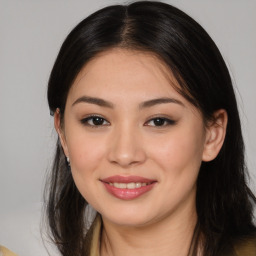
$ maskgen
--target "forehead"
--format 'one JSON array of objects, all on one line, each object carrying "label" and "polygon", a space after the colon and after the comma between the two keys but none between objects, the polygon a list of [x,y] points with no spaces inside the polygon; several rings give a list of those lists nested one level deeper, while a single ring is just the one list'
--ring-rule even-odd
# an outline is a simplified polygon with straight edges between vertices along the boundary
[{"label": "forehead", "polygon": [[73,98],[77,97],[83,94],[105,98],[113,96],[114,98],[117,96],[126,98],[130,96],[134,98],[139,97],[145,98],[154,96],[155,97],[171,96],[175,95],[179,98],[183,98],[176,90],[179,86],[169,67],[155,55],[151,53],[124,49],[116,48],[101,53],[88,62],[82,69],[76,78],[70,90],[69,96]]}]

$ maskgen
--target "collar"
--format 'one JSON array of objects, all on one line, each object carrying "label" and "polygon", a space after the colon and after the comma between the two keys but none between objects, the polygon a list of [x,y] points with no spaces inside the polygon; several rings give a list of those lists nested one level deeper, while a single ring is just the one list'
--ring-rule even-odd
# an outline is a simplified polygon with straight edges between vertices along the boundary
[{"label": "collar", "polygon": [[101,234],[102,222],[101,218],[99,214],[98,213],[94,222],[93,232],[92,237],[90,251],[90,256],[100,256],[100,242]]}]

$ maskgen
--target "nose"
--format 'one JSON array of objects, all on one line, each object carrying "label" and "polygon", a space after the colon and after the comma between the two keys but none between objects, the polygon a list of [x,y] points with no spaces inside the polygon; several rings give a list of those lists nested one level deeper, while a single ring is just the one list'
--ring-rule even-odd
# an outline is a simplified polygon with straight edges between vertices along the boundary
[{"label": "nose", "polygon": [[142,137],[139,132],[139,131],[134,128],[128,127],[128,125],[123,125],[122,127],[118,127],[113,133],[110,143],[110,146],[108,155],[108,159],[111,163],[116,164],[124,168],[128,168],[132,166],[142,164],[146,159],[146,154],[144,146],[143,147]]}]

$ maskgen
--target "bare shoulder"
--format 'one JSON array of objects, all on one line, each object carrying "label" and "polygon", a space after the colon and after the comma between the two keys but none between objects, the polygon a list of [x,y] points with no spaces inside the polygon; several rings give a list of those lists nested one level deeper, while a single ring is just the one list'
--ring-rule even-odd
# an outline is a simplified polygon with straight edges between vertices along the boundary
[{"label": "bare shoulder", "polygon": [[18,256],[6,248],[0,245],[0,256]]}]

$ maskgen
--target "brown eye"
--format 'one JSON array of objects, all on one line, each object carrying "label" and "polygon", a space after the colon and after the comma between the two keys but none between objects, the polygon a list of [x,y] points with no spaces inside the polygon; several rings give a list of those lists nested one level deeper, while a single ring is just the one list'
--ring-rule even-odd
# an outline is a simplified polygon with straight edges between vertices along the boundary
[{"label": "brown eye", "polygon": [[90,116],[80,121],[82,122],[82,123],[88,126],[102,126],[109,125],[109,122],[102,117],[100,116]]},{"label": "brown eye", "polygon": [[171,125],[175,124],[175,121],[165,118],[157,117],[158,118],[154,118],[150,120],[145,124],[148,126],[152,126],[159,127],[164,126]]},{"label": "brown eye", "polygon": [[91,121],[93,124],[94,125],[103,125],[104,121],[104,119],[100,117],[93,117],[91,120]]},{"label": "brown eye", "polygon": [[153,120],[154,125],[157,126],[161,126],[165,124],[166,120],[162,118],[157,118]]}]

